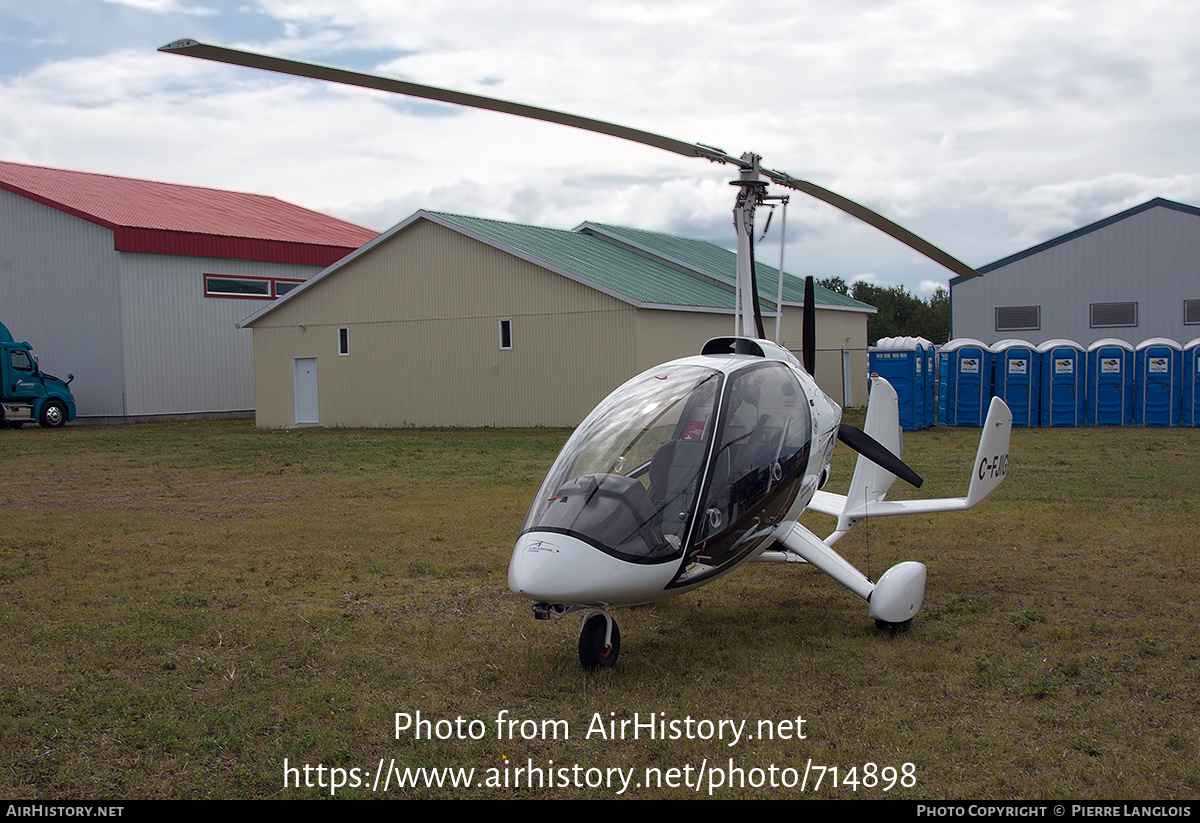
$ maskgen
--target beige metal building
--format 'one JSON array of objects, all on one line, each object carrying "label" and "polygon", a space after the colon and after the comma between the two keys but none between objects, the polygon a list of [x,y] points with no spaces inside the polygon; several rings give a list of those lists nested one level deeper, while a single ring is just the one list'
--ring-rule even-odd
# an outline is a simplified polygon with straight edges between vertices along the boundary
[{"label": "beige metal building", "polygon": [[[711,244],[648,232],[590,224],[564,231],[421,211],[238,324],[253,329],[257,423],[262,427],[309,425],[364,427],[439,426],[574,426],[610,391],[637,373],[669,359],[697,353],[706,339],[733,333],[734,254]],[[867,315],[875,309],[818,287],[818,381],[835,400],[865,404]],[[798,350],[801,337],[802,281],[785,276],[782,344]],[[777,270],[759,265],[758,274],[768,335],[774,335]]]}]

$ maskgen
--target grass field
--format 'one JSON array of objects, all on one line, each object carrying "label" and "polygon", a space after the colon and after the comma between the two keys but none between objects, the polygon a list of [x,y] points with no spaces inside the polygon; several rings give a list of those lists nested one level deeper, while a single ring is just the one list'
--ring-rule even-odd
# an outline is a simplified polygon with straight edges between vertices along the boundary
[{"label": "grass field", "polygon": [[[971,513],[878,520],[857,528],[838,548],[873,577],[900,559],[920,560],[930,567],[925,607],[908,634],[878,634],[861,601],[810,567],[755,565],[674,601],[619,612],[623,644],[615,670],[582,673],[575,654],[579,617],[539,623],[505,585],[509,554],[531,497],[567,432],[558,430],[257,430],[248,422],[0,431],[0,764],[0,795],[12,798],[614,797],[809,797],[1179,799],[1200,797],[1200,527],[1200,432],[1192,429],[1014,430],[1007,482]],[[964,495],[979,430],[938,429],[906,435],[906,460],[927,477],[921,497]],[[403,769],[475,769],[466,787],[399,787]],[[635,716],[667,722],[667,739],[599,734]],[[844,492],[852,459],[840,448],[830,489]],[[392,777],[386,792],[371,785],[381,761]],[[810,515],[823,535],[833,521]]]}]

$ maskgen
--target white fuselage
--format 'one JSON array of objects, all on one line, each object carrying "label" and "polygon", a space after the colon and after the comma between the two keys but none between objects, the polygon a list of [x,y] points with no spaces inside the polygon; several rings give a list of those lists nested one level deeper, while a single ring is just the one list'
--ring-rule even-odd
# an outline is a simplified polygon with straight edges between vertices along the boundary
[{"label": "white fuselage", "polygon": [[[816,490],[830,459],[841,412],[787,350],[764,341],[753,341],[762,354],[706,354],[673,361],[644,373],[618,389],[579,426],[542,485],[511,558],[508,579],[513,592],[537,602],[575,607],[632,605],[662,600],[692,590],[751,560],[771,543],[775,531],[801,514]],[[673,439],[674,453],[694,452],[692,474],[685,473],[686,496],[659,503],[672,479],[669,470],[656,470],[664,448]],[[647,394],[683,374],[695,384],[697,373],[711,372],[715,386],[710,409],[680,388],[657,406]],[[597,531],[628,533],[639,525],[637,546],[660,544],[642,556],[632,555],[628,538],[596,539]],[[625,418],[640,410],[644,405],[648,422],[634,436]],[[580,530],[575,524],[595,516],[584,511],[589,506],[602,509],[599,525]],[[619,442],[611,454],[597,459],[595,441]],[[555,504],[574,519],[554,519]],[[634,524],[620,529],[607,525],[624,518]],[[621,496],[653,499],[657,505],[626,499]],[[611,545],[622,540],[622,550],[614,551]],[[673,414],[681,419],[664,427]]]}]

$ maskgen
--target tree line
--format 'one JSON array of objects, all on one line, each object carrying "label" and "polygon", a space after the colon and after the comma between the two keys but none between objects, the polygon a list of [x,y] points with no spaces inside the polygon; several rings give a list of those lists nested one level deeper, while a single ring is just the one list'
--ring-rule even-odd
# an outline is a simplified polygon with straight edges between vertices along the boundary
[{"label": "tree line", "polygon": [[950,312],[949,295],[946,289],[939,287],[927,302],[911,294],[902,286],[879,286],[859,281],[850,286],[839,276],[816,281],[821,286],[877,308],[877,313],[868,317],[867,329],[869,345],[882,338],[902,336],[921,337],[939,345],[949,341],[950,325]]}]

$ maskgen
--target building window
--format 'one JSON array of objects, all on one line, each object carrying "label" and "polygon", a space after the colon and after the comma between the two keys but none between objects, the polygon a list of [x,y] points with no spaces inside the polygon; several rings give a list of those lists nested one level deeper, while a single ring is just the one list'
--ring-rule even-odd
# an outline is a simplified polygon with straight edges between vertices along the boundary
[{"label": "building window", "polygon": [[995,331],[1004,331],[1040,330],[1040,306],[1011,306],[1007,307],[995,307]]},{"label": "building window", "polygon": [[499,348],[502,350],[510,350],[513,348],[512,339],[512,323],[511,319],[501,319],[499,322]]},{"label": "building window", "polygon": [[348,327],[338,327],[338,356],[348,356],[350,352],[349,348]]},{"label": "building window", "polygon": [[300,279],[265,277],[249,277],[234,275],[224,275],[204,274],[205,297],[227,297],[270,300],[283,295],[305,281]]},{"label": "building window", "polygon": [[1134,302],[1123,302],[1121,303],[1093,303],[1090,307],[1090,324],[1091,328],[1136,327],[1138,323],[1137,318],[1137,310],[1138,304]]},{"label": "building window", "polygon": [[1200,299],[1184,300],[1185,316],[1185,325],[1200,325]]}]

